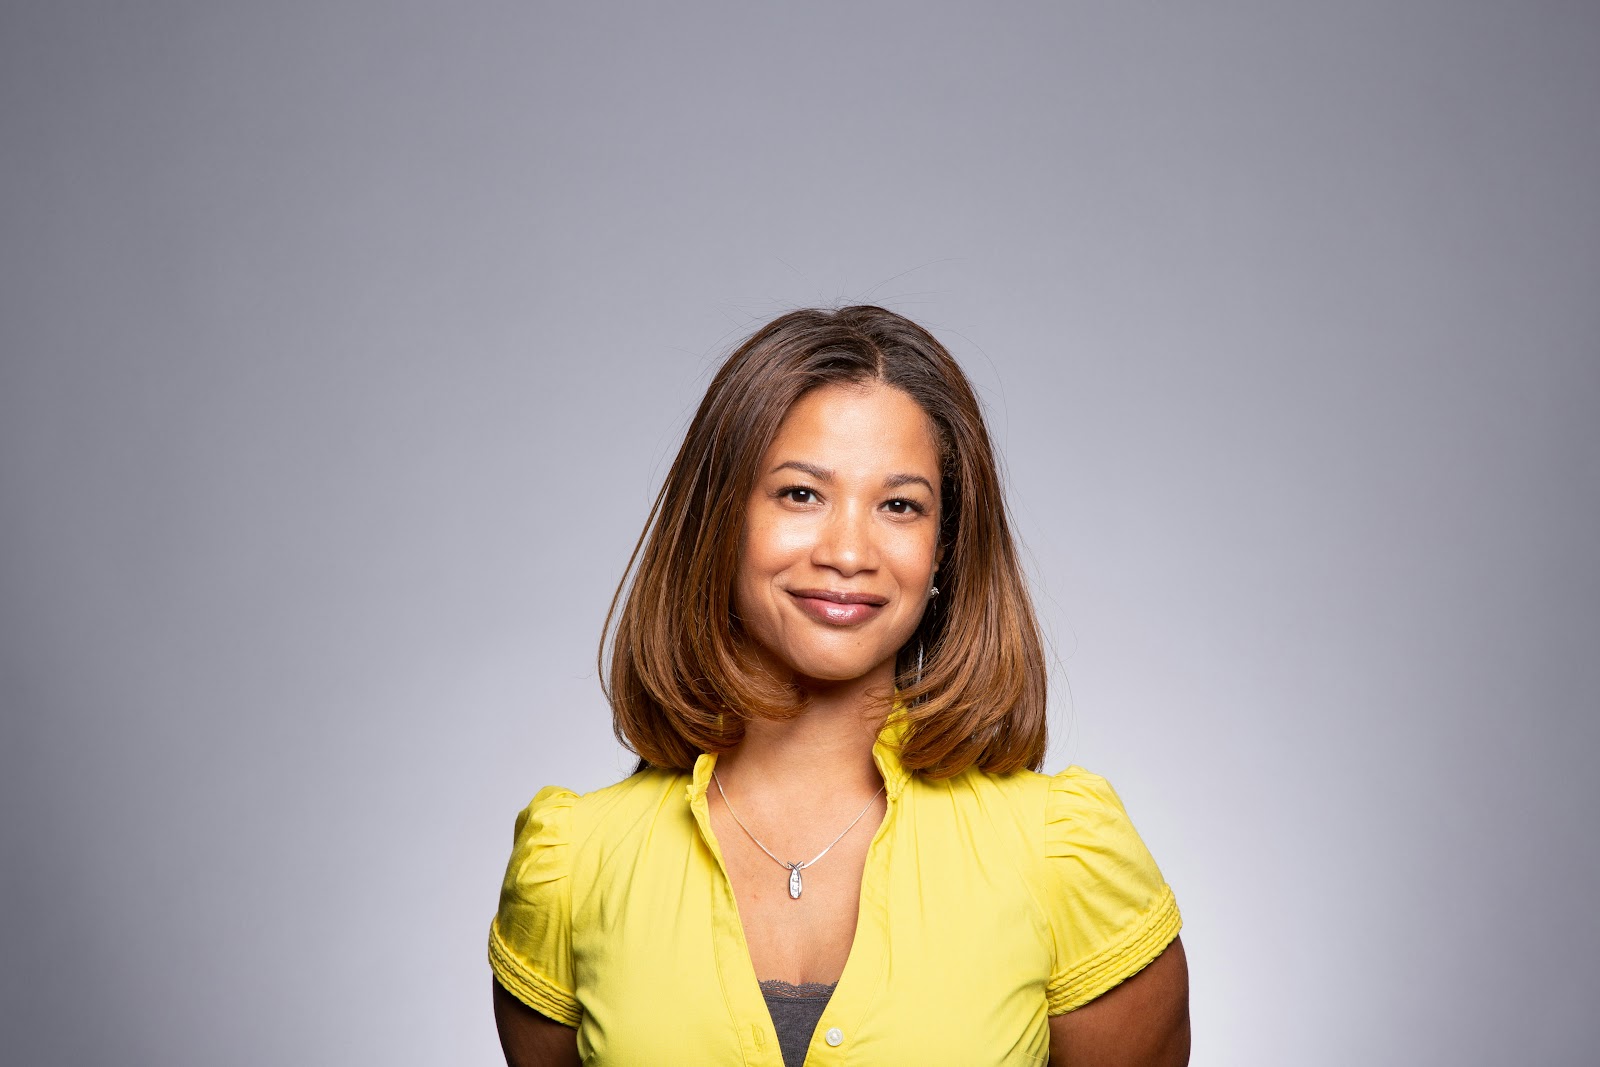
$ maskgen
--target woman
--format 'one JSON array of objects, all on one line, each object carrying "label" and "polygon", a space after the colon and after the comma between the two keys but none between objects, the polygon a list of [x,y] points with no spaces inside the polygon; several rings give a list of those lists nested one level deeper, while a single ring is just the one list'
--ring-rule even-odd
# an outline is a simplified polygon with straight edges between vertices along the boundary
[{"label": "woman", "polygon": [[787,313],[757,332],[725,361],[702,400],[613,603],[608,693],[619,739],[642,758],[630,779],[584,796],[548,787],[522,813],[490,940],[497,1023],[511,1067],[559,1064],[957,1064],[1184,1065],[1188,1058],[1187,977],[1174,898],[1106,782],[1077,768],[1044,776],[1046,664],[1007,520],[993,452],[973,390],[948,352],[920,326],[879,307]]}]

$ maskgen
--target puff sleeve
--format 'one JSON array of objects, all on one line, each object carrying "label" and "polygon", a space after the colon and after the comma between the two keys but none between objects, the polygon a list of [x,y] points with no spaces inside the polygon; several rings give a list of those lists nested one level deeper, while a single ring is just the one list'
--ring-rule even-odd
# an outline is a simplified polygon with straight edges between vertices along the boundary
[{"label": "puff sleeve", "polygon": [[1053,945],[1053,969],[1046,988],[1048,1014],[1056,1016],[1080,1007],[1130,977],[1154,960],[1178,933],[1181,921],[1174,897],[1108,781],[1077,767],[1070,767],[1050,780],[1046,804],[1045,849],[1045,880],[1049,896],[1048,917]]},{"label": "puff sleeve", "polygon": [[502,887],[498,910],[490,926],[489,959],[496,978],[509,993],[549,1018],[576,1028],[583,1017],[575,995],[571,934],[571,825],[576,793],[556,787],[548,787],[540,791],[517,817],[514,844]]}]

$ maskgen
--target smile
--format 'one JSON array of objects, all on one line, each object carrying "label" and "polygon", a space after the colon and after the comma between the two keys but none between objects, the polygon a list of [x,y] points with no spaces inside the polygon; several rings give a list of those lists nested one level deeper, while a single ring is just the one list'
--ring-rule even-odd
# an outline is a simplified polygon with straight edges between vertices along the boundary
[{"label": "smile", "polygon": [[837,626],[853,625],[864,621],[878,614],[888,601],[883,597],[860,593],[843,593],[826,590],[805,589],[788,591],[800,608],[818,621]]}]

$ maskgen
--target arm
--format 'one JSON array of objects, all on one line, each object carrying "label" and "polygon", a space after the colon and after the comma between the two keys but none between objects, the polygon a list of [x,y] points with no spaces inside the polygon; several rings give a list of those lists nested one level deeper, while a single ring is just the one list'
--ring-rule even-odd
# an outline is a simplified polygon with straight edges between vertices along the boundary
[{"label": "arm", "polygon": [[1155,960],[1129,979],[1074,1011],[1051,1017],[1050,1067],[1188,1067],[1190,1050],[1187,963],[1181,940],[1175,938]]},{"label": "arm", "polygon": [[494,1013],[501,1043],[508,1067],[579,1067],[580,1061],[577,1049],[576,1030],[548,1018],[521,1002],[495,981],[493,991]]}]

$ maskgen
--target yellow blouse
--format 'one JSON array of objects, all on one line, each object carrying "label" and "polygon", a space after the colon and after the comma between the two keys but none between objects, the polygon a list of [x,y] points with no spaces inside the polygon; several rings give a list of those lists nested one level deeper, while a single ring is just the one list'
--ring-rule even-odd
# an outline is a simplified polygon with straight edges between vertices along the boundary
[{"label": "yellow blouse", "polygon": [[[907,772],[896,757],[899,724],[892,718],[872,750],[889,802],[865,860],[856,933],[846,967],[810,1042],[807,1065],[1045,1064],[1049,1053],[1048,1017],[1082,1006],[1143,968],[1177,935],[1181,922],[1174,898],[1107,781],[1074,766],[1052,777],[1025,771],[997,776],[974,769],[938,782]],[[707,813],[706,791],[716,757],[702,754],[691,774],[650,770],[585,796],[551,786],[540,791],[516,821],[515,842],[489,938],[489,959],[500,985],[537,1011],[576,1028],[584,1064],[705,1064],[783,1067],[778,1041],[747,950],[735,899]]]}]

